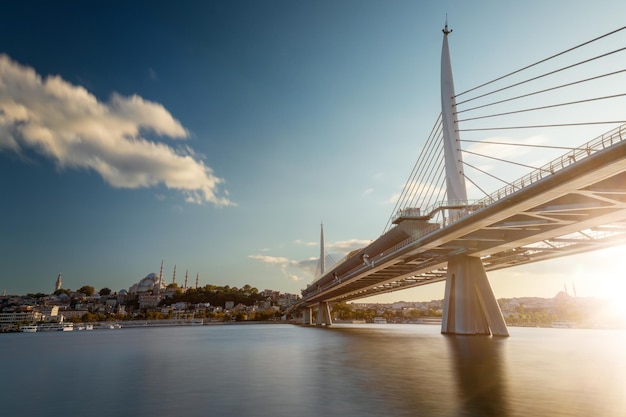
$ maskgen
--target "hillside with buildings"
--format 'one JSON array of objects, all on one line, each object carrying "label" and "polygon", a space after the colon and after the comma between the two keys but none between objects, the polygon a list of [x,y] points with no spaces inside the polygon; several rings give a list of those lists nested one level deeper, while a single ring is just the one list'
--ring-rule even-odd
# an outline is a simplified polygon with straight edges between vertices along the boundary
[{"label": "hillside with buildings", "polygon": [[[0,295],[0,331],[16,331],[23,325],[43,323],[87,323],[158,320],[208,322],[255,321],[279,320],[300,296],[267,289],[261,291],[246,284],[242,288],[211,285],[199,286],[197,276],[193,287],[188,286],[188,276],[181,287],[176,283],[175,276],[169,284],[163,283],[162,274],[151,273],[125,290],[114,292],[107,288],[96,291],[92,286],[84,286],[75,291],[62,288],[62,275],[58,276],[54,292],[50,294]],[[605,300],[571,296],[563,291],[552,298],[522,297],[497,300],[508,326],[599,328],[626,328],[626,318]],[[436,323],[442,316],[443,300],[433,300],[426,302],[366,303],[332,304],[332,319],[337,322]]]}]

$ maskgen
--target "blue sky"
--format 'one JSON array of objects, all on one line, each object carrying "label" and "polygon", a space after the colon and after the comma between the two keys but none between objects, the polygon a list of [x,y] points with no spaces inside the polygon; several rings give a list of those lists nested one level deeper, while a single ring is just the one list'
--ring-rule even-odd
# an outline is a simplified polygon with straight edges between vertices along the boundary
[{"label": "blue sky", "polygon": [[[440,110],[439,69],[443,25],[447,15],[453,31],[450,44],[457,91],[468,88],[623,26],[626,6],[620,1],[530,1],[514,4],[498,1],[268,1],[98,2],[26,1],[4,6],[0,19],[0,270],[0,289],[9,293],[52,292],[57,274],[63,272],[63,287],[127,288],[165,262],[164,277],[169,280],[176,265],[179,284],[188,269],[191,283],[199,273],[200,284],[245,285],[296,293],[312,280],[321,222],[325,225],[327,248],[336,259],[381,235],[398,195]],[[574,281],[579,295],[600,296],[610,294],[616,269],[597,273],[604,259],[626,254],[622,248],[607,252],[498,272],[491,275],[496,297],[551,296]],[[382,301],[443,299],[443,286],[439,284],[379,297]],[[609,128],[577,134],[573,147]]]}]

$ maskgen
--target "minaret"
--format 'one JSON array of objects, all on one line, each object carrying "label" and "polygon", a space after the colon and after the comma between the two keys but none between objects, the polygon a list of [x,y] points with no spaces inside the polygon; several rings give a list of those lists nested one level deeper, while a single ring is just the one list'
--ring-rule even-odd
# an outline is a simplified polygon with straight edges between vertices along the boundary
[{"label": "minaret", "polygon": [[184,288],[185,290],[187,289],[188,281],[188,270],[186,270],[186,272],[184,284]]},{"label": "minaret", "polygon": [[55,290],[56,291],[60,289],[61,289],[62,285],[62,275],[63,274],[59,273],[56,281]]},{"label": "minaret", "polygon": [[176,282],[176,265],[175,263],[173,274],[173,278],[172,283],[175,284]]},{"label": "minaret", "polygon": [[321,223],[321,227],[320,246],[320,276],[323,276],[325,272],[325,255],[324,240],[323,223]]},{"label": "minaret", "polygon": [[157,295],[160,295],[161,283],[162,283],[163,267],[163,260],[162,260],[160,269],[159,278],[157,286]]},{"label": "minaret", "polygon": [[196,278],[195,286],[196,290],[198,288],[198,284],[199,274],[198,272]]}]

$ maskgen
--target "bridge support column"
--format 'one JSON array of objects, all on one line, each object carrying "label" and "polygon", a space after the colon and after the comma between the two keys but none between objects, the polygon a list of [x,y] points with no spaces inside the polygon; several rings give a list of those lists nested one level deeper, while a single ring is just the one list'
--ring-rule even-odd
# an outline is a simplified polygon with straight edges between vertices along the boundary
[{"label": "bridge support column", "polygon": [[311,325],[313,321],[312,318],[312,309],[308,307],[307,307],[302,310],[302,321],[303,325]]},{"label": "bridge support column", "polygon": [[332,325],[332,321],[330,313],[330,307],[328,302],[320,302],[318,306],[317,317],[317,325],[319,326],[324,325],[328,326]]},{"label": "bridge support column", "polygon": [[445,334],[474,335],[480,335],[509,336],[507,327],[488,280],[486,272],[480,258],[465,256],[457,256],[449,259],[448,264],[446,283],[443,315],[441,332]]}]

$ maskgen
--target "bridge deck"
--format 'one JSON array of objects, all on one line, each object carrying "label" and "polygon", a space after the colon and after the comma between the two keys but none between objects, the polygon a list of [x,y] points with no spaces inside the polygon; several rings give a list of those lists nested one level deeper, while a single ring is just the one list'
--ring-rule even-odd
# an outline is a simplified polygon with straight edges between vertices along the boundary
[{"label": "bridge deck", "polygon": [[[584,150],[574,151],[523,177],[511,185],[474,204],[435,207],[422,217],[416,209],[408,216],[399,216],[395,222],[396,226],[375,241],[329,271],[305,290],[298,306],[310,305],[322,301],[346,301],[445,280],[447,259],[456,254],[480,257],[488,271],[594,250],[624,242],[626,237],[626,124],[579,148]],[[433,222],[434,212],[447,212],[451,217],[441,222]]]}]

